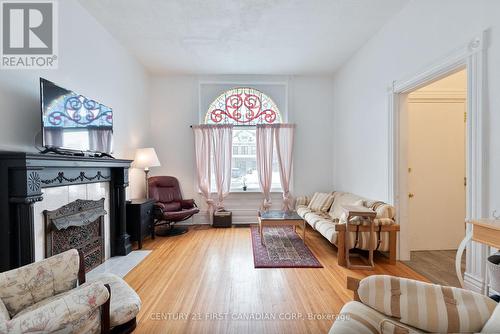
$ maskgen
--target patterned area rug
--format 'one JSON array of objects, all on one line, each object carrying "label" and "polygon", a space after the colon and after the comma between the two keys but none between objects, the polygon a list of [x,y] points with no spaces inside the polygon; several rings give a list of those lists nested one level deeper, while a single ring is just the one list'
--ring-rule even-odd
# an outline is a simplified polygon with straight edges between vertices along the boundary
[{"label": "patterned area rug", "polygon": [[322,268],[322,265],[303,242],[301,238],[294,232],[293,227],[264,227],[264,233],[265,245],[262,245],[258,227],[252,226],[251,229],[254,263],[255,268]]}]

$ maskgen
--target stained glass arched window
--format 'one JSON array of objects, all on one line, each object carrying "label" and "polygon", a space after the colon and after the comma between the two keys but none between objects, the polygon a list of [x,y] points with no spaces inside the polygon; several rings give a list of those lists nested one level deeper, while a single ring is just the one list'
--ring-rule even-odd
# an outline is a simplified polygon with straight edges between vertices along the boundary
[{"label": "stained glass arched window", "polygon": [[[231,191],[259,191],[259,181],[257,173],[256,154],[256,124],[269,124],[282,123],[282,116],[275,102],[266,94],[256,89],[247,87],[241,87],[228,90],[216,98],[210,105],[205,115],[204,124],[232,124],[236,126],[233,130],[232,155]],[[272,191],[281,191],[280,176],[275,153],[273,161]],[[215,182],[211,182],[214,188]]]},{"label": "stained glass arched window", "polygon": [[282,122],[281,113],[273,100],[267,95],[257,89],[246,87],[240,87],[231,89],[218,96],[210,105],[205,117],[205,124],[224,124],[245,125],[270,124]]}]

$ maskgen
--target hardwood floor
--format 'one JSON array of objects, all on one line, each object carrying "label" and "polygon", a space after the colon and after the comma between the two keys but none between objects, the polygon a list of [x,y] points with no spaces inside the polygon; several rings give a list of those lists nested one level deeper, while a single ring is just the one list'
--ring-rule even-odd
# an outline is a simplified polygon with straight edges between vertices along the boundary
[{"label": "hardwood floor", "polygon": [[[456,250],[435,250],[433,251],[411,251],[411,261],[405,261],[404,263],[417,272],[428,278],[432,283],[451,286],[460,287],[460,284],[456,275],[455,268],[455,260]],[[462,269],[465,269],[465,253],[462,257]]]},{"label": "hardwood floor", "polygon": [[333,317],[341,308],[346,301],[352,300],[352,293],[345,288],[347,276],[362,277],[373,274],[387,274],[426,280],[401,262],[390,266],[385,258],[377,257],[375,271],[351,270],[337,266],[336,249],[316,231],[307,229],[307,244],[325,268],[254,269],[250,227],[235,227],[228,229],[216,229],[196,225],[187,234],[170,238],[161,237],[146,241],[142,248],[154,250],[143,262],[127,275],[125,279],[139,294],[143,303],[138,318],[137,333],[327,333],[333,321]]}]

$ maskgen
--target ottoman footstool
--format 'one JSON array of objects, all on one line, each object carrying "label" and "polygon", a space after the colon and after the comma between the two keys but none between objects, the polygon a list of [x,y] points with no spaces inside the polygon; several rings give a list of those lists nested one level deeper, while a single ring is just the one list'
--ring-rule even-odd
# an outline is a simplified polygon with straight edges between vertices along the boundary
[{"label": "ottoman footstool", "polygon": [[141,306],[141,302],[140,298],[134,290],[121,278],[113,274],[106,273],[104,274],[97,275],[89,281],[98,281],[109,285],[111,290],[110,305],[110,323],[111,333],[130,333],[136,328],[136,318]]}]

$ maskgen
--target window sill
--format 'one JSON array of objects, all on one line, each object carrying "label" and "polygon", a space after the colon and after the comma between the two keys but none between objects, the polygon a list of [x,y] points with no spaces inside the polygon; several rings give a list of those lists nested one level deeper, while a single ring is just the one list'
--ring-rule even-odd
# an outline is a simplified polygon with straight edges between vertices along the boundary
[{"label": "window sill", "polygon": [[[237,194],[252,193],[252,194],[259,193],[263,193],[259,190],[249,190],[245,191],[241,190],[232,190],[228,193],[233,194],[233,193]],[[270,192],[271,194],[278,193],[282,193],[282,191],[280,190],[271,190]]]},{"label": "window sill", "polygon": [[[229,192],[229,196],[231,194],[246,194],[244,193],[253,194],[261,194],[261,191],[259,190],[249,190],[245,191],[241,190],[232,190]],[[281,194],[282,192],[282,190],[271,190],[270,194]],[[212,192],[211,195],[215,195],[217,194],[216,192]],[[201,194],[200,190],[199,192],[198,190],[198,194]]]}]

